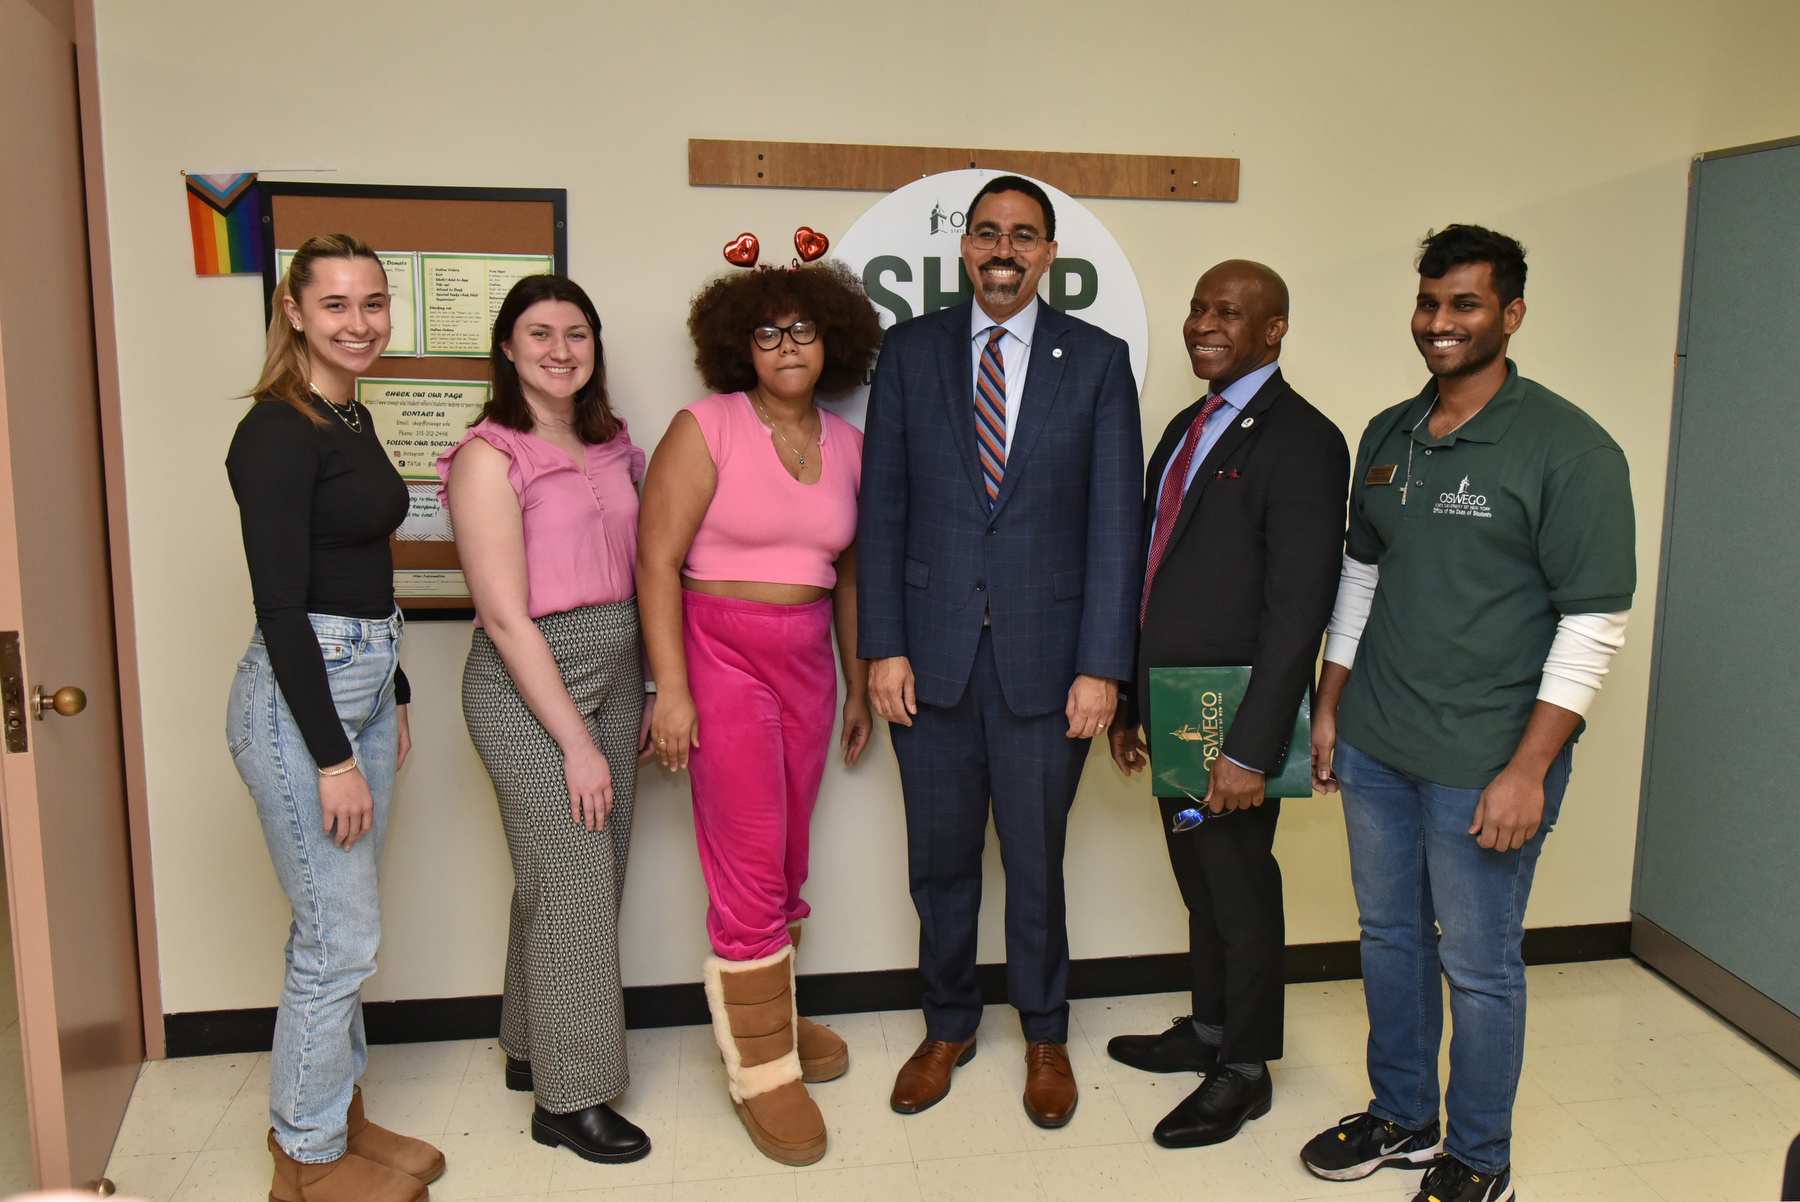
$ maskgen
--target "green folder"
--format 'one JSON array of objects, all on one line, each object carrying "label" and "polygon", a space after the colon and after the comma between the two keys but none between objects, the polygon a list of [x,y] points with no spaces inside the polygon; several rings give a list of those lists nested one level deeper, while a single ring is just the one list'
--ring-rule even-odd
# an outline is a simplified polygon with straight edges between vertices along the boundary
[{"label": "green folder", "polygon": [[[1153,792],[1155,796],[1205,798],[1210,782],[1210,771],[1247,689],[1252,669],[1247,666],[1150,668],[1150,696],[1144,723],[1149,730]],[[1310,692],[1302,697],[1280,773],[1267,778],[1265,796],[1286,798],[1312,796]]]}]

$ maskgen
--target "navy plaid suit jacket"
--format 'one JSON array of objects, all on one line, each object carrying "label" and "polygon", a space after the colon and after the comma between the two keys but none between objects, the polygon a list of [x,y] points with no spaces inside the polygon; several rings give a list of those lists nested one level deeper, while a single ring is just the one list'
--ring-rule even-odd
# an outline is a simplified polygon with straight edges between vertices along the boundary
[{"label": "navy plaid suit jacket", "polygon": [[863,658],[909,656],[919,702],[943,708],[957,703],[967,685],[986,610],[991,613],[994,656],[1007,706],[1020,717],[1062,711],[1077,673],[1126,681],[1132,675],[1142,577],[1142,437],[1136,386],[1124,341],[1041,302],[1027,375],[1001,488],[990,513],[976,446],[970,301],[889,329],[875,370],[865,425],[858,537],[858,655]]}]

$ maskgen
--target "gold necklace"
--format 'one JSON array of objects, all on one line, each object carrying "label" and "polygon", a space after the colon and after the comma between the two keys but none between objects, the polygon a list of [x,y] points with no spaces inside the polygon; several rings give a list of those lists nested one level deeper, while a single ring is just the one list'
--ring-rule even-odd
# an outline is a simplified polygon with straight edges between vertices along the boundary
[{"label": "gold necklace", "polygon": [[806,465],[805,450],[805,445],[811,445],[813,439],[807,439],[805,444],[800,448],[796,449],[793,445],[778,428],[761,403],[755,396],[751,394],[750,398],[764,421],[789,449],[795,453],[797,458],[797,466],[803,469]]},{"label": "gold necklace", "polygon": [[309,385],[312,393],[326,404],[328,408],[338,416],[345,426],[358,435],[363,432],[361,414],[353,399],[347,409],[339,406],[328,398],[314,385]]}]

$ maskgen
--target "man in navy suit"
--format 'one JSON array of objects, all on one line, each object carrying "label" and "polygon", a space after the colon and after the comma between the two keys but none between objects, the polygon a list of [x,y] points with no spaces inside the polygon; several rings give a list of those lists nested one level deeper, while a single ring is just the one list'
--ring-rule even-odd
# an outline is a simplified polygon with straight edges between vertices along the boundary
[{"label": "man in navy suit", "polygon": [[858,539],[858,655],[871,661],[870,700],[890,727],[905,794],[911,891],[919,916],[926,1038],[898,1075],[890,1103],[900,1113],[923,1111],[948,1093],[953,1068],[972,1059],[983,1004],[975,974],[983,853],[990,802],[1005,871],[1008,992],[1028,1041],[1025,1110],[1040,1127],[1061,1127],[1073,1114],[1078,1095],[1066,1051],[1068,950],[1062,865],[1068,815],[1093,736],[1108,729],[1121,682],[1132,675],[1141,577],[1142,438],[1135,380],[1123,341],[1038,301],[1037,284],[1056,257],[1055,214],[1041,187],[1010,175],[987,181],[969,208],[960,250],[977,298],[890,329],[876,368],[867,411]]}]

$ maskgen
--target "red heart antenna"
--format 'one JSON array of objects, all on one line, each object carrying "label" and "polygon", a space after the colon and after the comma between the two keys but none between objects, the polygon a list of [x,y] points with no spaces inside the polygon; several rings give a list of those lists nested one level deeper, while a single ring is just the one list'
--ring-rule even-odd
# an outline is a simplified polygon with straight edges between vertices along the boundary
[{"label": "red heart antenna", "polygon": [[757,263],[760,252],[760,243],[753,233],[746,232],[724,245],[723,255],[730,265],[745,268],[753,268]]},{"label": "red heart antenna", "polygon": [[829,248],[830,242],[827,236],[803,225],[797,229],[794,235],[794,244],[802,262],[812,262],[824,256]]}]

